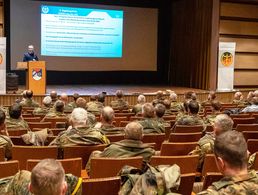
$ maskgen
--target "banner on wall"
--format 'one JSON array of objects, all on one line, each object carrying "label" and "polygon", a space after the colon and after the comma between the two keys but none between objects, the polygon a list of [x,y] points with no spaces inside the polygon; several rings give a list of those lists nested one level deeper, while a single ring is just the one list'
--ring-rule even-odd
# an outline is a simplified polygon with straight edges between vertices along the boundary
[{"label": "banner on wall", "polygon": [[6,38],[4,37],[0,37],[0,94],[6,94]]},{"label": "banner on wall", "polygon": [[218,77],[217,90],[224,90],[228,91],[229,90],[233,90],[234,82],[234,69],[235,53],[236,43],[234,42],[220,42],[219,45],[218,67]]}]

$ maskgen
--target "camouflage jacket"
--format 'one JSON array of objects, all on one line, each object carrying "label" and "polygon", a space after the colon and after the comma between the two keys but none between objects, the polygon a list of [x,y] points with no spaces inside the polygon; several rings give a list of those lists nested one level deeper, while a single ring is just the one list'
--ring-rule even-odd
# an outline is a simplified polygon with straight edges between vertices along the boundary
[{"label": "camouflage jacket", "polygon": [[171,102],[171,104],[170,109],[173,110],[182,111],[183,110],[182,103],[175,101]]},{"label": "camouflage jacket", "polygon": [[124,128],[120,127],[115,127],[115,126],[111,124],[98,122],[94,127],[95,128],[100,130],[104,135],[117,134],[124,134]]},{"label": "camouflage jacket", "polygon": [[26,107],[39,107],[39,104],[33,100],[31,99],[26,99],[20,102],[20,104],[21,106]]},{"label": "camouflage jacket", "polygon": [[214,125],[214,122],[217,115],[216,113],[208,115],[204,118],[205,125],[206,124]]},{"label": "camouflage jacket", "polygon": [[72,112],[74,108],[73,106],[69,104],[65,104],[64,108],[64,112]]},{"label": "camouflage jacket", "polygon": [[44,146],[46,141],[47,141],[47,138],[50,133],[51,136],[51,132],[48,132],[48,129],[46,128],[38,131],[30,131],[26,134],[22,135],[21,137],[26,144],[31,145],[31,144],[35,146]]},{"label": "camouflage jacket", "polygon": [[253,153],[249,158],[248,163],[248,168],[251,169],[253,168],[257,155],[257,153]]},{"label": "camouflage jacket", "polygon": [[67,115],[61,112],[58,112],[54,110],[50,109],[50,110],[45,116],[42,120],[43,122],[45,118],[58,118],[67,117]]},{"label": "camouflage jacket", "polygon": [[251,171],[246,175],[239,175],[232,177],[225,177],[219,181],[218,182],[214,182],[208,189],[202,192],[198,193],[198,195],[247,195],[257,195],[258,193],[258,176],[256,172],[255,171]]},{"label": "camouflage jacket", "polygon": [[243,100],[235,100],[235,98],[232,102],[233,104],[237,104],[239,106],[245,106],[245,101]]},{"label": "camouflage jacket", "polygon": [[142,113],[142,106],[144,105],[140,104],[137,104],[133,107],[132,112],[136,114],[135,115],[139,113]]},{"label": "camouflage jacket", "polygon": [[197,115],[185,115],[183,116],[176,121],[176,125],[204,125],[204,122],[202,118]]},{"label": "camouflage jacket", "polygon": [[[31,172],[24,170],[22,170],[13,176],[8,177],[0,179],[0,194],[9,195],[33,195],[29,192],[28,187],[28,186],[30,182]],[[73,193],[78,182],[78,177],[74,176],[70,174],[66,174],[65,176],[65,180],[66,180],[68,186],[67,190],[66,195],[69,195]],[[81,195],[82,193],[82,185],[80,185],[79,189],[76,193],[75,191],[75,195]]]},{"label": "camouflage jacket", "polygon": [[71,102],[68,104],[68,105],[72,107],[73,109],[77,107],[77,105],[75,101]]},{"label": "camouflage jacket", "polygon": [[87,106],[87,111],[95,115],[100,115],[103,108],[104,107],[102,103],[100,102],[96,102],[98,101],[94,102],[93,102]]},{"label": "camouflage jacket", "polygon": [[64,146],[83,145],[93,145],[104,144],[108,144],[110,143],[106,136],[102,134],[99,130],[93,128],[87,127],[81,127],[77,128],[73,128],[60,133],[50,144],[51,145],[55,145],[63,147]]},{"label": "camouflage jacket", "polygon": [[5,158],[9,160],[10,158],[11,160],[12,154],[12,148],[13,144],[11,140],[8,136],[2,135],[0,135],[0,147],[3,147],[5,151]]},{"label": "camouflage jacket", "polygon": [[125,110],[129,109],[129,105],[128,102],[123,99],[118,99],[111,102],[111,107],[115,110]]},{"label": "camouflage jacket", "polygon": [[170,125],[169,121],[166,121],[162,118],[157,117],[157,121],[162,124],[165,126],[163,127],[170,127],[171,123]]},{"label": "camouflage jacket", "polygon": [[49,112],[50,108],[48,107],[38,107],[33,110],[33,115],[45,115]]},{"label": "camouflage jacket", "polygon": [[145,118],[142,120],[138,121],[143,127],[143,132],[144,134],[155,133],[163,133],[165,132],[165,128],[163,124],[159,122],[156,118]]},{"label": "camouflage jacket", "polygon": [[156,167],[151,167],[153,166],[148,165],[148,169],[143,174],[141,170],[136,168],[128,166],[123,167],[120,172],[122,183],[122,187],[120,188],[119,195],[134,195],[139,194],[154,195],[161,195],[166,194],[175,195],[179,187],[180,183],[180,167],[175,164],[171,166],[169,165],[160,165]]},{"label": "camouflage jacket", "polygon": [[13,129],[27,129],[29,131],[30,129],[27,122],[21,118],[17,119],[11,118],[10,117],[6,119],[6,126],[8,130]]}]

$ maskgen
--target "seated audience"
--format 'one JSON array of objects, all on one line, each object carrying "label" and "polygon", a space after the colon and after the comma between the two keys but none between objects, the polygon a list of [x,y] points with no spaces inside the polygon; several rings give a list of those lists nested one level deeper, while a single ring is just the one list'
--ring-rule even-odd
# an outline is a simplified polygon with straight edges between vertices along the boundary
[{"label": "seated audience", "polygon": [[0,147],[3,147],[5,151],[5,158],[9,160],[10,158],[11,160],[12,154],[12,145],[13,145],[11,140],[8,136],[8,132],[6,128],[5,122],[6,116],[4,111],[0,110]]},{"label": "seated audience", "polygon": [[254,112],[258,112],[258,97],[253,97],[252,100],[252,105],[250,105],[244,108],[241,112],[243,113]]},{"label": "seated audience", "polygon": [[46,118],[60,118],[67,117],[67,116],[64,112],[64,103],[60,100],[59,100],[55,102],[54,109],[51,109],[45,116],[42,120],[43,123],[45,119]]},{"label": "seated audience", "polygon": [[90,145],[105,144],[109,144],[109,140],[98,130],[90,127],[87,123],[88,118],[87,117],[87,112],[85,109],[81,108],[75,108],[71,114],[70,120],[71,128],[59,134],[56,139],[51,142],[50,145],[64,146],[77,145]]},{"label": "seated audience", "polygon": [[109,146],[102,152],[98,151],[94,151],[91,156],[86,166],[86,168],[89,172],[90,166],[90,161],[92,157],[117,157],[122,158],[139,156],[143,156],[143,157],[145,161],[149,161],[151,157],[151,156],[155,154],[155,150],[148,144],[145,144],[141,141],[143,137],[143,127],[137,122],[131,122],[125,127],[124,132],[124,140],[122,140],[118,142],[113,143]]},{"label": "seated audience", "polygon": [[58,99],[58,96],[56,91],[51,91],[50,96],[52,101],[51,106],[52,107],[53,107],[55,103]]},{"label": "seated audience", "polygon": [[43,102],[42,100],[43,105],[42,107],[38,107],[33,110],[33,115],[43,115],[47,114],[50,110],[51,106],[51,103],[52,101],[50,96],[46,96],[45,98],[44,96]]},{"label": "seated audience", "polygon": [[[95,125],[96,121],[97,123],[95,115],[89,112],[87,112],[87,117],[88,117],[87,121],[89,126],[91,126]],[[86,110],[86,100],[84,98],[80,97],[76,100],[76,104],[78,108],[82,108]]]},{"label": "seated audience", "polygon": [[68,97],[66,93],[62,93],[60,97],[60,99],[64,104],[64,112],[72,112],[73,108],[68,102]]},{"label": "seated audience", "polygon": [[248,171],[247,166],[247,144],[241,132],[233,131],[229,131],[224,133],[217,136],[214,143],[214,152],[217,166],[219,170],[224,176],[220,181],[215,182],[206,190],[198,194],[200,195],[209,194],[254,194],[258,194],[258,174],[254,171]]},{"label": "seated audience", "polygon": [[33,91],[29,90],[26,90],[26,96],[25,100],[21,101],[20,104],[21,106],[26,107],[39,107],[39,104],[33,100]]},{"label": "seated audience", "polygon": [[9,116],[6,120],[6,126],[8,130],[16,129],[28,129],[26,130],[30,131],[29,127],[27,123],[22,117],[22,106],[19,104],[15,103],[9,107]]},{"label": "seated audience", "polygon": [[144,104],[146,101],[146,99],[144,95],[139,95],[137,99],[137,104],[133,107],[132,112],[136,114],[135,115],[143,113],[142,112],[142,108]]},{"label": "seated audience", "polygon": [[103,92],[99,94],[98,97],[98,102],[101,103],[102,106],[105,106],[105,100],[106,94]]},{"label": "seated audience", "polygon": [[221,109],[222,107],[220,102],[216,100],[214,100],[213,102],[212,100],[211,107],[212,111],[210,115],[209,113],[205,118],[205,120],[204,118],[206,124],[210,124],[213,125],[214,123],[214,121],[217,115],[220,114]]},{"label": "seated audience", "polygon": [[97,96],[96,95],[92,95],[90,96],[90,100],[87,104],[86,102],[86,108],[89,108],[87,107],[91,105],[91,104],[96,102],[97,100]]},{"label": "seated audience", "polygon": [[177,94],[174,92],[172,92],[169,97],[171,102],[171,104],[170,109],[176,111],[180,111],[184,108],[182,108],[182,103],[177,101]]},{"label": "seated audience", "polygon": [[211,101],[213,101],[216,99],[216,95],[215,91],[210,91],[208,97],[208,99],[202,102],[202,106],[209,105],[213,102]]},{"label": "seated audience", "polygon": [[170,125],[170,123],[166,122],[162,117],[164,116],[166,109],[166,107],[162,104],[157,104],[155,107],[155,112],[157,119],[158,122],[162,124],[166,127],[169,127]]},{"label": "seated audience", "polygon": [[53,159],[43,159],[32,169],[32,173],[26,170],[22,170],[13,176],[5,178],[0,179],[0,194],[25,195],[33,194],[36,195],[59,195],[72,194],[77,195],[82,194],[82,189],[81,180],[77,177],[70,174],[65,174],[64,170],[60,162]]},{"label": "seated audience", "polygon": [[[199,109],[199,105],[197,101],[192,100],[188,102],[188,103],[189,104],[185,103],[188,110],[187,109],[188,113],[189,114],[183,115],[180,117],[178,117],[175,124],[178,125],[203,125],[204,123],[203,119],[199,116],[198,115]],[[188,108],[187,106],[188,104]]]},{"label": "seated audience", "polygon": [[113,125],[114,117],[115,116],[114,111],[111,107],[107,106],[103,108],[100,116],[101,122],[97,122],[94,128],[100,129],[101,132],[106,135],[111,134],[120,134],[124,132],[123,129],[123,128],[116,127]]},{"label": "seated audience", "polygon": [[169,99],[165,99],[163,102],[163,103],[165,107],[165,114],[163,115],[172,115],[173,113],[171,110],[171,103]]},{"label": "seated audience", "polygon": [[80,97],[78,93],[74,93],[73,96],[73,101],[68,104],[73,108],[73,109],[77,107],[76,102],[76,100]]},{"label": "seated audience", "polygon": [[103,94],[99,94],[99,95],[95,97],[97,97],[96,101],[89,102],[91,103],[87,105],[87,111],[95,115],[100,115],[101,112],[103,108],[103,103],[100,101],[103,101]]},{"label": "seated audience", "polygon": [[111,106],[114,110],[118,110],[122,111],[123,110],[128,110],[129,108],[129,106],[128,102],[123,99],[123,97],[124,95],[122,90],[117,90],[116,93],[116,100],[112,101],[111,102]]},{"label": "seated audience", "polygon": [[162,91],[157,91],[156,96],[156,100],[155,98],[152,102],[153,106],[154,106],[159,103],[163,104],[164,99],[164,95]]},{"label": "seated audience", "polygon": [[163,133],[165,132],[165,128],[163,124],[158,121],[155,115],[155,109],[153,105],[149,103],[144,103],[142,111],[143,111],[142,116],[143,114],[143,119],[139,121],[143,128],[143,132],[144,134],[155,133]]},{"label": "seated audience", "polygon": [[236,92],[234,95],[234,98],[232,102],[234,104],[236,104],[241,106],[245,104],[244,100],[243,99],[243,94],[239,91],[240,92]]}]

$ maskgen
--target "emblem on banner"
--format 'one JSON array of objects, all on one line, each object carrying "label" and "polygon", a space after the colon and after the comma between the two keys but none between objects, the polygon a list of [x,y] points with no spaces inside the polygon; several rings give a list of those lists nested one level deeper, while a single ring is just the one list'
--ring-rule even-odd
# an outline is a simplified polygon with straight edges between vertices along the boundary
[{"label": "emblem on banner", "polygon": [[3,57],[1,53],[0,54],[0,66],[3,62]]},{"label": "emblem on banner", "polygon": [[42,69],[38,68],[40,69],[33,69],[32,71],[32,75],[33,79],[37,81],[41,79],[42,77]]},{"label": "emblem on banner", "polygon": [[232,53],[228,52],[224,52],[223,54],[222,52],[221,59],[220,60],[222,65],[227,67],[232,65],[233,63],[233,57]]}]

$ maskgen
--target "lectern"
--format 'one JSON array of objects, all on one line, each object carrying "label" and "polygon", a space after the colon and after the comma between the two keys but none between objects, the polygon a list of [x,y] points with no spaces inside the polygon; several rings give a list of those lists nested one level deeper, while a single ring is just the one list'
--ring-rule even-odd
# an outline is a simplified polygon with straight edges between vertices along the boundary
[{"label": "lectern", "polygon": [[46,72],[45,61],[31,61],[27,62],[18,62],[17,65],[17,69],[27,70],[26,73],[26,89],[28,89],[32,90],[35,95],[44,95],[46,92]]}]

